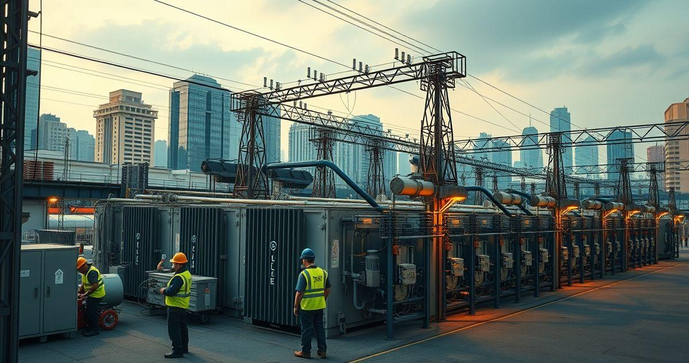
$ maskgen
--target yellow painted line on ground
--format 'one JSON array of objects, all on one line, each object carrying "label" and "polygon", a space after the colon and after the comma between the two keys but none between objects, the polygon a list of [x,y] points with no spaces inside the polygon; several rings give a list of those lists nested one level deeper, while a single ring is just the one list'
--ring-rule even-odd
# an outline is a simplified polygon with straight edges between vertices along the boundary
[{"label": "yellow painted line on ground", "polygon": [[350,361],[350,363],[357,363],[394,352],[400,350],[417,345],[462,331],[478,327],[489,323],[503,320],[540,308],[564,301],[589,293],[594,292],[598,290],[616,285],[620,283],[636,279],[645,276],[663,271],[682,265],[687,263],[676,263],[676,264],[635,276],[613,282],[555,300],[518,311],[499,317],[480,322],[474,323],[467,326],[455,329],[439,334],[413,342],[366,356]]}]

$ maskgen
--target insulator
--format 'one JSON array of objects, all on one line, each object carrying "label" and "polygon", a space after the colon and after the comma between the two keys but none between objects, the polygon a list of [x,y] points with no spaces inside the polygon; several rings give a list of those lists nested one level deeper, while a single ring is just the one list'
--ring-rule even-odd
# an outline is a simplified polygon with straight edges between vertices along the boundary
[{"label": "insulator", "polygon": [[359,62],[359,72],[362,72],[363,70],[363,63],[361,62]]},{"label": "insulator", "polygon": [[273,82],[274,82],[272,78],[270,81],[270,87],[269,87],[272,91],[273,87]]},{"label": "insulator", "polygon": [[309,67],[307,67],[307,78],[311,78],[311,68]]},{"label": "insulator", "polygon": [[405,53],[403,50],[401,53],[401,61],[404,62],[406,58]]},{"label": "insulator", "polygon": [[397,48],[395,48],[395,59],[398,60],[399,60],[399,49]]},{"label": "insulator", "polygon": [[352,68],[355,72],[356,70],[356,64],[357,62],[355,58],[353,58],[353,63]]},{"label": "insulator", "polygon": [[315,81],[319,78],[317,77],[318,73],[317,70],[314,70],[313,75],[313,80]]},{"label": "insulator", "polygon": [[407,64],[411,64],[411,55],[407,55]]},{"label": "insulator", "polygon": [[263,87],[267,87],[267,77],[264,77]]}]

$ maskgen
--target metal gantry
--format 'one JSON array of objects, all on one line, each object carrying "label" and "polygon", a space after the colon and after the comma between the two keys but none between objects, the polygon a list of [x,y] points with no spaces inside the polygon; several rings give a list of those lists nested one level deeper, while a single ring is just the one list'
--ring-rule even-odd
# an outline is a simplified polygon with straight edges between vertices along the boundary
[{"label": "metal gantry", "polygon": [[28,13],[28,0],[2,0],[2,82],[0,86],[0,100],[2,116],[0,120],[0,258],[0,362],[16,362],[18,358],[18,329],[20,250],[22,214],[22,178],[24,138],[27,49]]},{"label": "metal gantry", "polygon": [[[315,169],[312,195],[315,197],[332,198],[336,198],[335,185],[335,178],[332,170],[321,166]],[[316,144],[317,150],[317,159],[320,160],[333,161],[334,158],[333,153],[334,141],[332,135],[333,131],[328,129],[321,128],[311,129],[315,134],[311,141]]]},{"label": "metal gantry", "polygon": [[[658,141],[675,140],[687,140],[686,132],[689,125],[689,121],[678,121],[676,122],[658,123],[637,125],[596,128],[569,131],[565,133],[554,132],[520,135],[485,137],[470,139],[455,140],[454,143],[459,149],[468,153],[482,153],[496,151],[529,150],[546,148],[552,134],[561,134],[561,143],[567,147],[605,144],[609,145]],[[615,136],[620,132],[629,132],[632,137],[619,139]]]},{"label": "metal gantry", "polygon": [[259,92],[246,92],[238,94],[233,94],[232,101],[233,106],[236,110],[238,121],[243,125],[240,139],[237,176],[234,189],[234,196],[238,198],[264,198],[268,196],[268,179],[266,174],[260,170],[266,164],[265,141],[265,135],[263,121],[263,115],[258,111],[264,107],[265,101]]}]

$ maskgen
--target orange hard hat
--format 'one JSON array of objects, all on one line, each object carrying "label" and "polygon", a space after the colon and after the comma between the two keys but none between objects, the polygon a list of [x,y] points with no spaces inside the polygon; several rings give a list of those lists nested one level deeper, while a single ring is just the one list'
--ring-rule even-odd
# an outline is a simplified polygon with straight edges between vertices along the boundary
[{"label": "orange hard hat", "polygon": [[87,263],[87,260],[83,257],[79,257],[77,260],[77,269],[81,268],[83,265]]},{"label": "orange hard hat", "polygon": [[185,254],[181,252],[179,252],[175,254],[171,260],[171,262],[181,264],[187,263],[188,262],[187,258]]}]

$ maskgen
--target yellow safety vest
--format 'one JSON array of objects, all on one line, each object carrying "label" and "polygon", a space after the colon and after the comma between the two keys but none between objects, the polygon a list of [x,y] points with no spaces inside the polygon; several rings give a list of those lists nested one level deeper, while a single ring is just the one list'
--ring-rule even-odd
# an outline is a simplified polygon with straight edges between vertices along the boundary
[{"label": "yellow safety vest", "polygon": [[301,300],[300,305],[302,310],[310,311],[324,309],[326,306],[326,301],[324,296],[324,292],[327,278],[327,272],[323,269],[318,267],[305,269],[301,273],[304,277],[307,283],[302,300]]},{"label": "yellow safety vest", "polygon": [[188,270],[181,273],[173,275],[173,277],[168,281],[167,287],[169,287],[173,279],[177,276],[181,277],[183,281],[183,284],[175,296],[165,296],[165,304],[170,307],[176,307],[185,309],[189,309],[191,287],[192,279],[190,272]]},{"label": "yellow safety vest", "polygon": [[95,271],[97,274],[97,281],[96,283],[100,286],[96,290],[89,295],[90,297],[97,298],[101,298],[105,296],[105,288],[103,283],[102,276],[98,269],[92,265],[86,274],[82,274],[82,283],[84,287],[84,291],[87,292],[89,291],[92,285],[89,282],[87,276],[91,271]]}]

